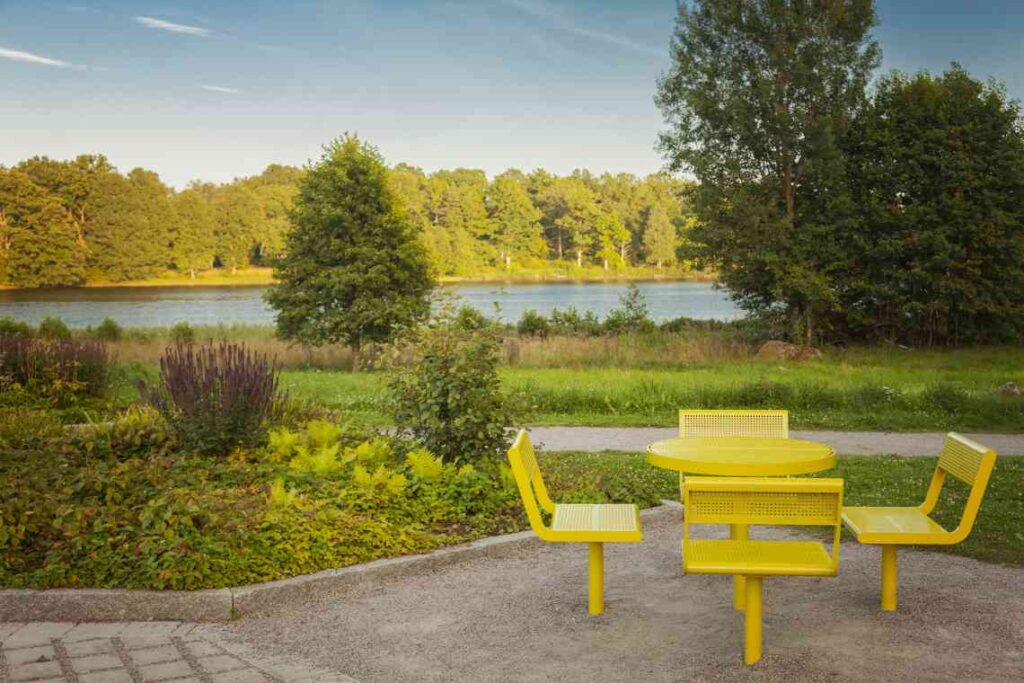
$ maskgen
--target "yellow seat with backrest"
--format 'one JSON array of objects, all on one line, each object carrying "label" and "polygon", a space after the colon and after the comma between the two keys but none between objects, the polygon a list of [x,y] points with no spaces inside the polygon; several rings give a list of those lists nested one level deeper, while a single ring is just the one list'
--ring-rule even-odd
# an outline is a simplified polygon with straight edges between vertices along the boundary
[{"label": "yellow seat with backrest", "polygon": [[[736,436],[747,437],[789,438],[788,411],[784,410],[714,409],[680,409],[679,414],[679,438],[694,437]],[[734,606],[739,610],[743,609],[745,595],[742,578],[737,578],[734,584]],[[731,527],[730,532],[734,539],[741,540],[748,537],[747,525],[736,524]],[[681,471],[679,475],[680,494],[682,498],[685,476]]]},{"label": "yellow seat with backrest", "polygon": [[[691,573],[735,575],[745,577],[744,660],[747,665],[760,661],[762,650],[762,581],[765,576],[834,576],[838,573],[843,483],[841,479],[716,478],[704,477],[687,477],[684,486],[685,515],[683,537],[684,572]],[[736,525],[820,526],[832,528],[831,554],[822,541],[807,540],[691,539],[690,532],[691,525]]]},{"label": "yellow seat with backrest", "polygon": [[[967,538],[976,520],[997,456],[995,451],[956,433],[948,433],[923,503],[916,507],[846,507],[843,511],[843,521],[860,543],[882,546],[881,606],[885,611],[895,611],[897,604],[897,550],[900,545],[953,545]],[[931,517],[948,474],[971,487],[960,521],[956,529],[947,530]]]},{"label": "yellow seat with backrest", "polygon": [[[603,591],[603,544],[609,542],[629,543],[642,541],[638,507],[630,504],[556,504],[551,500],[543,480],[534,451],[525,430],[521,430],[508,453],[509,462],[532,530],[543,540],[550,542],[576,542],[589,544],[589,612],[594,615],[601,614],[604,608]],[[551,522],[546,524],[545,514]]]}]

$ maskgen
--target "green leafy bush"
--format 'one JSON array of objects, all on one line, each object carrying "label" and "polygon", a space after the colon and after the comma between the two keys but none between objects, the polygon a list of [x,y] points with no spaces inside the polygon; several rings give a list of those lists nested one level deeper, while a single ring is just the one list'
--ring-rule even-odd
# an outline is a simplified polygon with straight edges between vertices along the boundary
[{"label": "green leafy bush", "polygon": [[123,338],[124,334],[123,328],[115,321],[111,318],[107,317],[97,326],[93,333],[96,338],[102,341],[106,341],[110,342],[119,341]]},{"label": "green leafy bush", "polygon": [[463,305],[458,308],[455,314],[454,321],[455,326],[465,331],[470,331],[483,329],[494,326],[495,322],[487,317],[483,312],[471,306]]},{"label": "green leafy bush", "polygon": [[35,330],[28,323],[16,320],[10,316],[2,316],[0,319],[0,337],[12,337],[29,338],[35,336]]},{"label": "green leafy bush", "polygon": [[618,334],[626,332],[646,332],[655,329],[655,324],[650,320],[645,297],[635,283],[630,283],[626,292],[620,298],[620,307],[609,311],[603,325],[605,333]]},{"label": "green leafy bush", "polygon": [[498,370],[502,350],[500,337],[492,330],[463,331],[451,324],[449,320],[442,320],[433,326],[420,328],[410,333],[396,345],[390,362],[388,383],[391,393],[396,424],[430,451],[453,463],[485,462],[502,458],[509,443],[509,432],[512,422],[512,411],[502,391]]},{"label": "green leafy bush", "polygon": [[546,337],[551,333],[551,325],[548,319],[543,316],[533,309],[525,309],[516,327],[518,333],[525,336]]},{"label": "green leafy bush", "polygon": [[196,347],[180,345],[167,349],[160,362],[160,383],[152,387],[140,381],[140,393],[172,426],[182,446],[191,452],[224,456],[236,448],[259,446],[265,443],[270,421],[282,398],[278,392],[275,368],[266,355],[253,352],[243,345],[223,344]]},{"label": "green leafy bush", "polygon": [[70,330],[60,317],[46,317],[40,324],[38,328],[38,334],[40,338],[55,340],[70,340],[72,335]]},{"label": "green leafy bush", "polygon": [[172,326],[169,330],[168,336],[172,344],[177,345],[182,345],[194,343],[196,339],[196,331],[185,321],[181,321]]}]

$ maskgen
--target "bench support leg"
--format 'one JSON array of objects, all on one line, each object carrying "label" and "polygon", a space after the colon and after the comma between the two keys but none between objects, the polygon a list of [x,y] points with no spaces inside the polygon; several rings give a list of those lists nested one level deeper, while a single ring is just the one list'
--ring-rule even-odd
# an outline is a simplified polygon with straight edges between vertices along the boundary
[{"label": "bench support leg", "polygon": [[898,545],[882,545],[881,586],[881,606],[883,610],[891,612],[896,611],[897,605],[898,579]]},{"label": "bench support leg", "polygon": [[603,595],[604,573],[603,542],[590,542],[589,547],[589,614],[594,615],[601,615],[604,610],[604,599]]},{"label": "bench support leg", "polygon": [[[743,611],[745,607],[745,578],[738,575],[734,577],[734,608],[739,611]],[[747,540],[749,536],[748,526],[744,524],[735,524],[730,526],[730,538],[733,540]]]},{"label": "bench support leg", "polygon": [[744,618],[744,661],[748,666],[760,661],[762,654],[762,576],[747,576],[744,583],[746,603]]}]

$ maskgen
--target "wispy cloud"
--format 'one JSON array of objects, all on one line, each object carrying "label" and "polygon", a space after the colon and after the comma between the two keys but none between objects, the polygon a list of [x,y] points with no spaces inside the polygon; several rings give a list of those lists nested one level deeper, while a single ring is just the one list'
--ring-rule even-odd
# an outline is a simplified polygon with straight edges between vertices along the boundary
[{"label": "wispy cloud", "polygon": [[231,94],[241,94],[245,91],[238,89],[228,87],[213,85],[207,85],[206,84],[199,86],[204,90],[220,93]]},{"label": "wispy cloud", "polygon": [[84,69],[84,67],[68,62],[43,56],[33,53],[23,51],[4,48],[0,48],[0,58],[16,61],[61,68],[76,69]]},{"label": "wispy cloud", "polygon": [[664,56],[666,51],[633,40],[623,36],[578,25],[575,21],[567,17],[558,8],[540,0],[498,0],[503,4],[513,7],[535,18],[545,21],[553,27],[562,31],[636,52],[651,55]]},{"label": "wispy cloud", "polygon": [[206,28],[174,23],[150,17],[138,16],[134,18],[136,22],[146,27],[168,31],[202,37],[208,37],[212,35],[212,31]]}]

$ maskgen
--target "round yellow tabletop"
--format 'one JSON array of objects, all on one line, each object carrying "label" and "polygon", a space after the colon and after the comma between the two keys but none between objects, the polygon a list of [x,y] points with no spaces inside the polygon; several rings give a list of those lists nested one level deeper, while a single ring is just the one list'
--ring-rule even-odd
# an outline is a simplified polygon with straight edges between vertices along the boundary
[{"label": "round yellow tabletop", "polygon": [[819,472],[833,468],[837,462],[834,449],[828,445],[806,440],[784,438],[742,437],[690,437],[667,439],[648,445],[647,461],[654,466],[683,473],[719,476],[786,476]]}]

